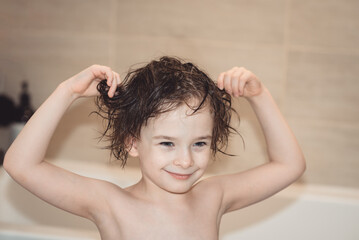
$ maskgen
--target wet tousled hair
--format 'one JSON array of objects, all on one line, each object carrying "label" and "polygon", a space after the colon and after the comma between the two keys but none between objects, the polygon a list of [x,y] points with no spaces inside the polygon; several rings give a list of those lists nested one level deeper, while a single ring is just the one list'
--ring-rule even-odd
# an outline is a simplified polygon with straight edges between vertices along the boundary
[{"label": "wet tousled hair", "polygon": [[[107,147],[116,158],[122,161],[122,166],[125,166],[128,157],[129,141],[130,138],[139,139],[142,126],[145,126],[150,118],[158,117],[160,114],[171,111],[184,104],[188,106],[193,110],[192,115],[203,108],[208,106],[212,114],[214,122],[212,135],[211,148],[214,155],[218,151],[224,153],[221,149],[228,146],[228,138],[231,132],[237,132],[230,124],[232,112],[235,112],[231,105],[231,96],[223,90],[220,90],[207,74],[202,71],[192,63],[188,62],[172,57],[164,56],[158,60],[154,60],[142,67],[130,70],[121,84],[117,87],[115,95],[111,98],[107,95],[109,88],[104,80],[99,83],[97,88],[101,95],[95,100],[98,107],[98,114],[107,120],[107,125],[102,137],[105,137],[111,144]],[[194,98],[198,104],[193,106]]]}]

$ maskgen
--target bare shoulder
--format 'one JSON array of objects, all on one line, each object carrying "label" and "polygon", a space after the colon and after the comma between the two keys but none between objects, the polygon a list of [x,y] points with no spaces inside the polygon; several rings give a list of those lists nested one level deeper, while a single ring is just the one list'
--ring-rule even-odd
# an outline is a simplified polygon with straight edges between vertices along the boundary
[{"label": "bare shoulder", "polygon": [[220,175],[218,176],[212,176],[204,178],[197,183],[194,187],[197,191],[204,191],[217,192],[217,193],[222,191],[220,184],[220,179],[222,176]]},{"label": "bare shoulder", "polygon": [[119,227],[114,224],[119,216],[118,213],[122,213],[126,211],[126,207],[130,201],[131,196],[125,189],[111,182],[103,180],[95,179],[90,179],[92,190],[94,194],[89,205],[91,206],[90,213],[88,219],[92,221],[100,228],[104,228],[103,223],[106,223],[107,225],[106,229],[110,227],[113,230]]},{"label": "bare shoulder", "polygon": [[223,199],[224,193],[221,183],[220,176],[211,176],[200,181],[195,185],[193,186],[192,190],[196,199],[198,199],[201,204],[206,204],[212,209],[217,209],[217,212],[220,213],[224,210],[222,206]]},{"label": "bare shoulder", "polygon": [[92,189],[93,187],[95,194],[98,196],[92,200],[97,202],[98,207],[104,211],[103,207],[111,205],[112,199],[116,199],[117,200],[128,197],[128,193],[124,189],[117,185],[111,182],[103,180],[97,179],[92,179],[90,178]]}]

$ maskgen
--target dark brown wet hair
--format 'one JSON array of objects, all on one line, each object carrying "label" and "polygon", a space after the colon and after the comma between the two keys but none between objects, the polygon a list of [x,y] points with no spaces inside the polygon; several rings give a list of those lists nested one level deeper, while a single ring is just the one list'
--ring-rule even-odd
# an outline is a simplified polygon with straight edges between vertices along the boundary
[{"label": "dark brown wet hair", "polygon": [[[102,137],[105,137],[111,144],[107,147],[116,158],[122,161],[122,166],[125,166],[128,156],[127,150],[132,146],[128,146],[130,137],[139,139],[142,126],[145,126],[148,120],[161,114],[175,109],[184,104],[186,104],[193,110],[192,115],[203,108],[208,106],[213,115],[214,125],[212,136],[211,148],[214,155],[218,151],[223,153],[222,148],[227,146],[228,142],[228,138],[231,132],[237,132],[230,124],[232,112],[235,112],[231,105],[231,96],[223,90],[220,90],[207,74],[202,71],[192,63],[188,62],[172,57],[165,56],[153,61],[144,66],[136,69],[131,69],[123,81],[117,88],[114,98],[109,98],[107,94],[109,89],[105,80],[101,81],[97,88],[101,95],[95,100],[98,107],[98,114],[107,120],[107,125]],[[198,104],[193,106],[194,98]]]}]

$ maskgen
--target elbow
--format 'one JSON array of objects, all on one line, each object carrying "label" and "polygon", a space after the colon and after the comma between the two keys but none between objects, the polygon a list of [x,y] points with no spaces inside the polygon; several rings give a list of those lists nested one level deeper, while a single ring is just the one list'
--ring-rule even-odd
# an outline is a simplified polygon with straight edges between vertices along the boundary
[{"label": "elbow", "polygon": [[6,153],[3,160],[3,167],[5,171],[9,173],[9,172],[11,168],[10,160],[8,154],[9,153]]},{"label": "elbow", "polygon": [[306,165],[306,161],[304,157],[303,156],[302,163],[302,175],[304,173],[307,167]]},{"label": "elbow", "polygon": [[295,166],[295,170],[297,178],[297,179],[301,177],[304,173],[306,170],[306,162],[304,156],[300,157],[297,161],[297,164]]},{"label": "elbow", "polygon": [[291,157],[291,161],[288,162],[289,165],[288,165],[291,169],[296,179],[300,178],[304,173],[306,170],[306,161],[303,153],[301,152],[302,151],[298,152]]},{"label": "elbow", "polygon": [[289,161],[281,165],[286,169],[284,170],[288,173],[288,177],[289,175],[292,182],[293,182],[297,180],[303,175],[306,170],[306,162],[304,157],[302,156],[298,156],[296,157],[291,159],[291,161]]},{"label": "elbow", "polygon": [[301,176],[302,175],[303,175],[306,170],[306,168],[307,168],[305,159],[303,156],[302,170]]},{"label": "elbow", "polygon": [[9,153],[10,152],[7,152],[4,157],[3,166],[4,170],[11,176],[15,175],[14,174],[15,169],[16,171],[16,167],[14,163],[13,159]]},{"label": "elbow", "polygon": [[301,171],[301,175],[305,172],[306,168],[306,161],[304,156],[303,153],[302,154],[301,153],[298,161],[300,166],[299,168]]}]

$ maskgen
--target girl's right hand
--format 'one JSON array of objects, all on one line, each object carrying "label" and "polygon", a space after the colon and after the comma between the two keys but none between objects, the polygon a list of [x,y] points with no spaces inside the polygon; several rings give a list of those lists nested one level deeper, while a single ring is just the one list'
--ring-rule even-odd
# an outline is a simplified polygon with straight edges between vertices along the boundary
[{"label": "girl's right hand", "polygon": [[92,65],[79,73],[70,78],[64,82],[70,91],[74,98],[96,96],[100,94],[97,90],[97,86],[100,81],[107,79],[107,85],[110,87],[107,95],[111,98],[113,97],[117,87],[121,83],[120,77],[118,73],[113,71],[110,67],[99,65]]}]

